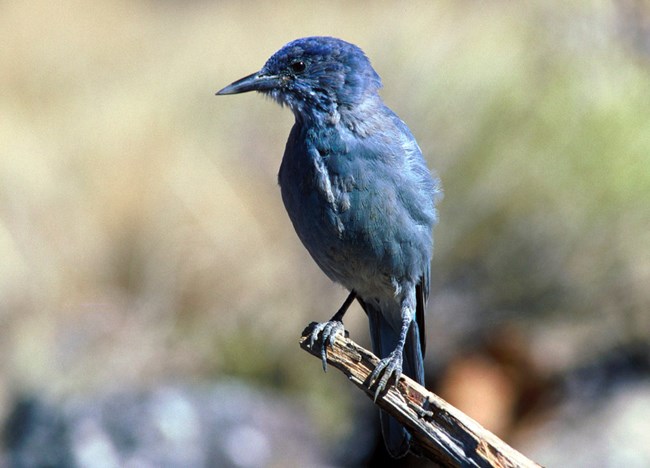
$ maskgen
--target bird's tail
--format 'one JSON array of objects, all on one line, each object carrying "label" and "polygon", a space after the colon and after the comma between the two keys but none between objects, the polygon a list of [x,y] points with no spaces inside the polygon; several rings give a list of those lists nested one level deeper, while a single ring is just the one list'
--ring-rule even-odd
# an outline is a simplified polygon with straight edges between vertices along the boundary
[{"label": "bird's tail", "polygon": [[[394,330],[379,310],[370,304],[364,303],[364,309],[368,315],[373,352],[381,358],[387,357],[397,346],[399,338],[399,330]],[[403,354],[403,373],[424,386],[424,369],[423,356],[420,344],[419,328],[417,322],[413,319],[408,333]],[[380,418],[383,437],[389,454],[395,458],[404,457],[409,451],[411,436],[403,426],[386,412],[380,410]]]}]

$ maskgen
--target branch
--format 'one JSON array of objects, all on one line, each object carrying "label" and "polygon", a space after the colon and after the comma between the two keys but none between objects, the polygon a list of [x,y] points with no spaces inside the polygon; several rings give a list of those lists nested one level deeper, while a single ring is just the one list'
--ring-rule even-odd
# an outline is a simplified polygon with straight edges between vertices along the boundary
[{"label": "branch", "polygon": [[[377,398],[376,404],[395,418],[409,430],[417,447],[414,452],[427,458],[444,467],[520,467],[531,468],[540,466],[511,447],[459,410],[408,377],[403,375],[396,388],[393,384]],[[327,349],[327,362],[344,373],[355,385],[364,391],[369,398],[374,399],[374,391],[368,387],[367,382],[370,374],[380,360],[373,354],[339,333],[333,346]],[[321,355],[321,340],[310,347],[308,338],[315,323],[311,323],[303,332],[300,342],[302,348],[320,359]]]}]

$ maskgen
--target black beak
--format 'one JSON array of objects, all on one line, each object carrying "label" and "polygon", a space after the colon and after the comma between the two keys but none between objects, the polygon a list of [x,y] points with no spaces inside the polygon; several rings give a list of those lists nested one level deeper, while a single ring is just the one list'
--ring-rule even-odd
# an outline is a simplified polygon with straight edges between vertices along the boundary
[{"label": "black beak", "polygon": [[273,75],[267,75],[260,72],[256,72],[238,80],[218,91],[215,95],[225,95],[242,93],[252,91],[267,91],[279,87],[281,82],[280,77]]}]

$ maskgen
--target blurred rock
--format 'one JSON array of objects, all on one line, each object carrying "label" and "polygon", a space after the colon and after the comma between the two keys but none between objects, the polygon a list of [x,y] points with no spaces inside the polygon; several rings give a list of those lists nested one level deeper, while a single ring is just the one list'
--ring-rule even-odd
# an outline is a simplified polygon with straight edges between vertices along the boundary
[{"label": "blurred rock", "polygon": [[238,383],[222,383],[210,387],[164,386],[150,391],[124,392],[92,398],[72,398],[59,405],[38,396],[19,398],[5,424],[3,435],[7,464],[17,468],[40,467],[77,467],[98,468],[121,467],[201,467],[328,466],[316,432],[297,405]]},{"label": "blurred rock", "polygon": [[516,437],[515,446],[530,457],[545,466],[580,467],[650,467],[650,447],[648,436],[650,432],[650,344],[638,343],[611,350],[593,362],[562,377],[554,402]]}]

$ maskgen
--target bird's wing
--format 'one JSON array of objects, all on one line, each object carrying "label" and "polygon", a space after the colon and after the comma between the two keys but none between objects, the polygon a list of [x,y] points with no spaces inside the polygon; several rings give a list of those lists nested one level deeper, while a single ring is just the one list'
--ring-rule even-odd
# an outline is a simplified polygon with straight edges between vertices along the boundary
[{"label": "bird's wing", "polygon": [[420,282],[416,285],[416,322],[418,326],[421,350],[422,356],[424,356],[426,352],[425,316],[425,309],[428,296],[429,270],[428,268],[424,276],[420,278]]}]

